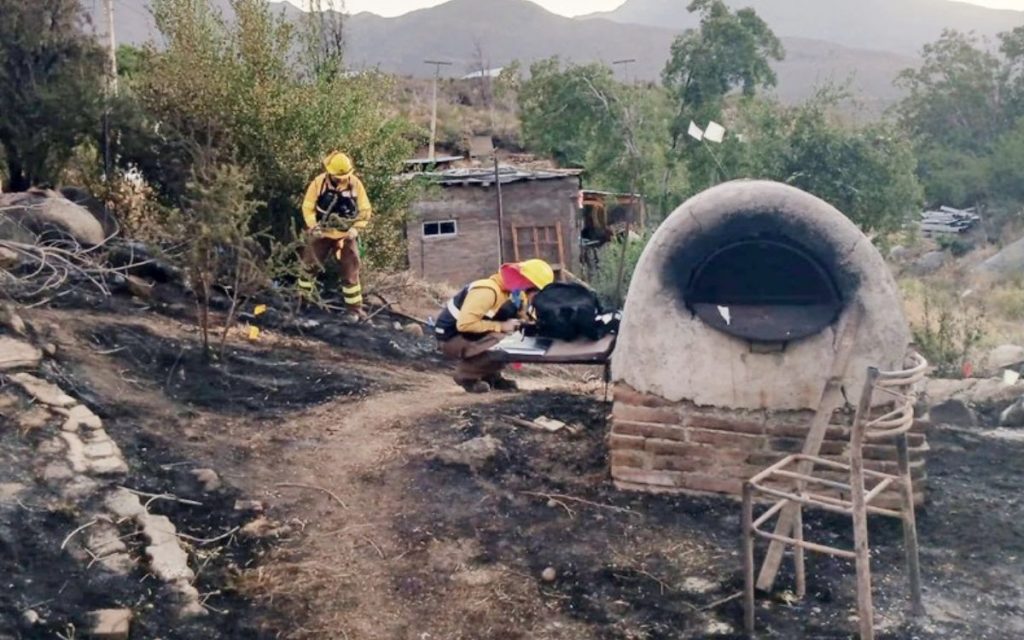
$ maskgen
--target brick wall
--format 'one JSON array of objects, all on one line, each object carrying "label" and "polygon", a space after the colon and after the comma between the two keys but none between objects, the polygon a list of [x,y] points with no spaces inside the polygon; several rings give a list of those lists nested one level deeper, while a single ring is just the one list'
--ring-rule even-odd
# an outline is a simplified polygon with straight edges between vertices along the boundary
[{"label": "brick wall", "polygon": [[[813,411],[750,411],[699,407],[689,402],[671,403],[658,397],[639,393],[620,383],[616,388],[612,430],[609,439],[612,476],[618,488],[652,492],[740,494],[743,482],[790,453],[800,453],[813,417]],[[922,425],[908,433],[915,502],[923,502],[926,481],[925,458],[928,447]],[[849,443],[849,415],[837,413],[830,422],[820,456],[846,463]],[[866,444],[863,449],[866,468],[889,473],[898,473],[895,444],[887,442]],[[875,505],[899,505],[899,495],[894,488],[881,495]],[[845,472],[824,472],[818,469],[814,475],[846,483],[849,478]]]},{"label": "brick wall", "polygon": [[[412,271],[425,279],[460,286],[472,280],[490,275],[496,271],[499,263],[496,195],[493,187],[471,185],[433,188],[412,205],[407,230],[409,264]],[[578,220],[576,202],[579,186],[578,177],[518,182],[502,186],[505,225],[504,250],[506,262],[513,259],[511,226],[552,226],[561,223],[566,267],[573,271],[578,261]],[[423,222],[454,220],[458,223],[456,236],[424,237],[422,231]],[[521,260],[534,256],[521,254]]]}]

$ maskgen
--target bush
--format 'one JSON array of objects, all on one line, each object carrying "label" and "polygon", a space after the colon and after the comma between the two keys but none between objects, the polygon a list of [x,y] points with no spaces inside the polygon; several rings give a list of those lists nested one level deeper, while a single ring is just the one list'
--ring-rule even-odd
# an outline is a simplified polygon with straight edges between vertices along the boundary
[{"label": "bush", "polygon": [[[298,31],[261,0],[231,0],[235,20],[228,21],[198,0],[155,0],[152,9],[167,47],[147,49],[128,87],[137,97],[144,115],[135,131],[123,133],[122,162],[137,165],[167,205],[181,208],[190,191],[191,167],[201,158],[214,164],[237,164],[245,167],[253,198],[263,203],[252,219],[253,228],[269,230],[276,238],[287,241],[300,214],[300,203],[308,182],[322,170],[321,160],[330,150],[341,149],[353,156],[374,207],[375,216],[366,238],[367,262],[374,266],[401,266],[405,261],[404,216],[410,193],[409,185],[393,180],[412,150],[410,125],[390,115],[391,80],[378,73],[344,74],[336,52],[328,53],[310,43],[310,34]],[[310,25],[320,24],[311,16]]]},{"label": "bush", "polygon": [[913,328],[914,341],[918,349],[935,368],[935,372],[939,377],[956,378],[962,377],[970,352],[984,338],[983,325],[983,315],[979,313],[970,313],[959,304],[937,302],[933,296],[925,291],[923,321]]},{"label": "bush", "polygon": [[[643,236],[632,238],[628,243],[610,242],[599,250],[598,263],[597,268],[587,275],[591,286],[597,293],[603,304],[617,309],[623,306],[637,264],[650,237],[650,233],[646,231]],[[620,265],[622,268],[621,289],[619,285]],[[622,267],[623,251],[625,249],[625,265]]]}]

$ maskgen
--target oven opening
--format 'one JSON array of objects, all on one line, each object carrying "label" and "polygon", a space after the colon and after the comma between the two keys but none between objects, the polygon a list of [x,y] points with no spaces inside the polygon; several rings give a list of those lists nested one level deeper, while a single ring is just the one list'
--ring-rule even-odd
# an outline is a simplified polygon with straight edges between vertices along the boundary
[{"label": "oven opening", "polygon": [[706,323],[730,335],[758,342],[786,342],[810,336],[822,331],[836,320],[843,306],[839,291],[831,275],[815,258],[796,244],[782,240],[756,238],[739,240],[720,247],[709,255],[693,272],[684,294],[686,306]]}]

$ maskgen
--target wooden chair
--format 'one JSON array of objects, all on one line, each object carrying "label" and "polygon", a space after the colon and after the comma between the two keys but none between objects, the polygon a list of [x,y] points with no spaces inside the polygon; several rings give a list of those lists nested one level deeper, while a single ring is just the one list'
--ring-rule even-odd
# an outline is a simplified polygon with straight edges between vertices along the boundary
[{"label": "wooden chair", "polygon": [[[924,358],[914,353],[906,370],[883,372],[870,367],[851,428],[848,465],[815,455],[799,454],[790,455],[751,478],[743,487],[743,538],[745,589],[745,626],[748,634],[753,634],[755,625],[755,575],[754,544],[756,535],[793,548],[797,597],[804,597],[806,590],[804,551],[808,550],[855,560],[857,580],[857,602],[861,640],[873,640],[874,634],[867,518],[870,513],[902,519],[913,615],[923,615],[913,491],[906,434],[913,424],[915,399],[911,387],[926,376],[927,363]],[[805,506],[851,516],[853,521],[854,547],[851,551],[804,540],[802,511]],[[865,469],[862,448],[865,441],[895,440],[899,473],[891,474]],[[891,487],[899,488],[901,505],[898,509],[883,508],[872,503]],[[872,401],[876,392],[890,396],[894,403],[885,405],[884,414],[872,419]],[[848,473],[849,483],[814,476],[814,467]],[[760,496],[776,500],[756,520],[753,516],[753,504]],[[780,518],[773,532],[762,528],[776,515]]]}]

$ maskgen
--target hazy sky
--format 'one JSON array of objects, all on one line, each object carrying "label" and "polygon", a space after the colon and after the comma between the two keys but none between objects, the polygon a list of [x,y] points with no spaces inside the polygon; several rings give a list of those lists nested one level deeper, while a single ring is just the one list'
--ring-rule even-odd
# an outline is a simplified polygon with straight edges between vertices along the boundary
[{"label": "hazy sky", "polygon": [[[343,0],[347,10],[352,13],[367,11],[386,16],[393,16],[417,9],[440,4],[446,0]],[[613,9],[622,4],[624,0],[532,0],[553,12],[569,16]],[[1024,10],[1024,0],[962,0],[971,3],[991,7]],[[296,4],[302,4],[302,0],[289,0]],[[483,3],[488,0],[478,0]]]}]

